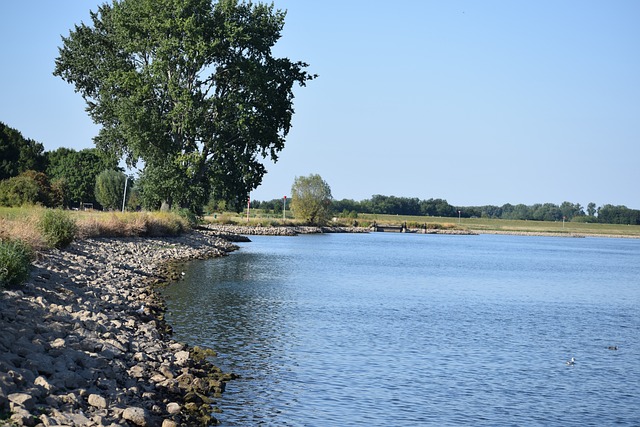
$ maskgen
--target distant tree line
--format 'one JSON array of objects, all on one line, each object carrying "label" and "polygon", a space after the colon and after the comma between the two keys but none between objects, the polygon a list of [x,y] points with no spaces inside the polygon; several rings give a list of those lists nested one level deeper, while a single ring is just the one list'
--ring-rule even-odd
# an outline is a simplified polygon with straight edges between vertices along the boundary
[{"label": "distant tree line", "polygon": [[[27,204],[37,204],[49,207],[76,208],[88,203],[97,209],[102,207],[114,209],[119,205],[113,201],[112,193],[123,194],[124,173],[118,166],[117,160],[94,148],[77,151],[72,149],[62,147],[50,152],[45,152],[43,144],[24,137],[19,131],[0,122],[0,206],[19,206]],[[114,180],[113,174],[117,174],[118,178]],[[122,203],[122,195],[117,202]]]},{"label": "distant tree line", "polygon": [[[20,206],[26,204],[38,204],[52,207],[75,208],[87,203],[97,208],[118,209],[122,206],[122,192],[126,178],[115,157],[108,155],[96,148],[77,150],[62,147],[46,153],[42,144],[31,139],[24,138],[20,132],[0,122],[0,206]],[[357,218],[359,213],[420,216],[496,218],[501,219],[547,221],[574,221],[640,225],[640,210],[606,204],[596,209],[596,203],[589,203],[586,210],[578,203],[565,202],[559,205],[551,203],[529,205],[517,204],[474,206],[453,206],[443,199],[424,199],[379,195],[373,195],[370,199],[355,201],[350,199],[330,200],[332,214],[344,217]],[[160,207],[160,201],[147,173],[134,182],[128,180],[128,205],[152,210]],[[240,211],[246,208],[246,199],[236,198],[226,200],[211,194],[207,206],[197,208],[207,213],[226,210]],[[268,201],[251,200],[251,207],[280,215],[284,206],[282,198]],[[291,200],[287,200],[287,209],[291,209]]]},{"label": "distant tree line", "polygon": [[[520,204],[515,205],[507,204],[500,206],[491,205],[479,206],[453,206],[443,199],[435,199],[421,200],[417,198],[413,198],[379,195],[374,195],[369,199],[358,201],[346,199],[332,201],[332,207],[334,214],[343,217],[357,218],[358,213],[421,216],[455,217],[470,218],[489,218],[514,220],[555,221],[598,222],[604,223],[640,225],[640,210],[631,209],[624,206],[617,206],[606,204],[596,209],[596,203],[589,203],[586,209],[578,203],[564,202],[560,205],[549,203],[528,205]],[[270,201],[251,201],[251,207],[275,213],[282,213],[283,199],[275,199]]]}]

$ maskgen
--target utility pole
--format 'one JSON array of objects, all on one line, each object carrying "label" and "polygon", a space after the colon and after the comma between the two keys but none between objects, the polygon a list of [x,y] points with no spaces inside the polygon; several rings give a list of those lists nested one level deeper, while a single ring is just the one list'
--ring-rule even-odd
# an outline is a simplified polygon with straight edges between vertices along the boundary
[{"label": "utility pole", "polygon": [[286,220],[286,201],[287,197],[286,194],[283,198],[283,220]]},{"label": "utility pole", "polygon": [[129,176],[125,174],[125,182],[123,198],[122,211],[124,214],[125,210],[126,196],[127,190],[127,186],[129,178]]}]

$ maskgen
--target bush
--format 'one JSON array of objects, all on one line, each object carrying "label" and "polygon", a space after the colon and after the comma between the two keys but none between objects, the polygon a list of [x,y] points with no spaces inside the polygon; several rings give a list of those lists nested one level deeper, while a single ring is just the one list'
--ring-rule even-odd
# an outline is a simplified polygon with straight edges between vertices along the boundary
[{"label": "bush", "polygon": [[26,171],[19,175],[0,182],[0,205],[5,206],[17,206],[37,204],[49,207],[51,199],[51,189],[47,177],[43,173],[34,171]]},{"label": "bush", "polygon": [[188,222],[189,227],[194,228],[199,224],[198,218],[195,213],[186,208],[177,208],[179,209],[174,209],[173,212],[174,213]]},{"label": "bush", "polygon": [[48,210],[50,209],[44,211],[38,224],[48,246],[55,248],[62,248],[68,246],[73,240],[76,234],[77,226],[75,222],[68,213],[61,210]]},{"label": "bush", "polygon": [[4,240],[0,242],[0,288],[10,285],[17,285],[23,283],[28,277],[32,259],[33,259],[33,254],[30,248],[22,242],[17,240]]}]

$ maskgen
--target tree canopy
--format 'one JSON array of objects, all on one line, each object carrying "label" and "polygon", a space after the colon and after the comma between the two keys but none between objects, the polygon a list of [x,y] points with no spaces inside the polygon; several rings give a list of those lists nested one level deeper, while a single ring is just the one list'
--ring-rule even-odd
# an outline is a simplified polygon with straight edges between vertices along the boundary
[{"label": "tree canopy", "polygon": [[250,191],[259,185],[266,170],[261,160],[268,158],[276,162],[290,128],[293,111],[294,84],[303,85],[315,77],[305,71],[307,64],[273,56],[271,50],[280,37],[286,14],[270,5],[247,3],[236,0],[224,0],[214,3],[209,0],[121,0],[100,6],[91,16],[92,25],[78,24],[62,42],[54,73],[75,86],[87,103],[87,111],[94,121],[102,126],[95,140],[98,147],[124,157],[131,166],[140,160],[144,162],[147,191],[152,191],[165,202],[191,208],[204,205],[213,188],[217,197],[246,199]]},{"label": "tree canopy", "polygon": [[123,200],[125,188],[128,178],[123,172],[114,170],[106,170],[97,175],[95,189],[95,197],[102,207],[107,210],[120,210],[123,206]]},{"label": "tree canopy", "polygon": [[45,148],[42,144],[31,139],[26,139],[19,131],[0,122],[0,180],[14,177],[29,170],[43,171],[45,159],[43,153]]},{"label": "tree canopy", "polygon": [[291,207],[295,217],[308,223],[321,225],[325,223],[329,220],[332,210],[332,199],[331,190],[328,184],[317,174],[313,174],[305,177],[296,177],[291,190],[292,194]]},{"label": "tree canopy", "polygon": [[62,147],[54,151],[46,153],[48,165],[46,172],[47,176],[53,181],[60,181],[64,183],[65,191],[65,198],[64,205],[78,207],[82,203],[91,203],[96,204],[95,192],[96,176],[106,169],[118,169],[117,161],[112,157],[107,156],[95,148],[77,151]]}]

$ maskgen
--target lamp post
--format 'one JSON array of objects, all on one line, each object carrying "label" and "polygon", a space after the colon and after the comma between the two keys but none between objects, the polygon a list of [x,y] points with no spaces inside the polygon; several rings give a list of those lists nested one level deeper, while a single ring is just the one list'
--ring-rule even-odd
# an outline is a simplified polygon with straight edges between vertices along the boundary
[{"label": "lamp post", "polygon": [[123,197],[122,211],[124,214],[125,210],[126,198],[128,179],[129,181],[129,176],[125,174],[125,183]]},{"label": "lamp post", "polygon": [[287,197],[286,194],[283,198],[283,220],[286,220],[286,201]]},{"label": "lamp post", "polygon": [[247,205],[247,223],[249,223],[250,207],[250,195],[248,196]]}]

